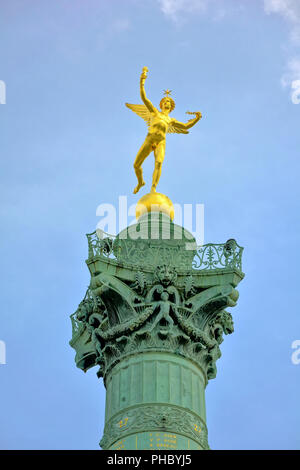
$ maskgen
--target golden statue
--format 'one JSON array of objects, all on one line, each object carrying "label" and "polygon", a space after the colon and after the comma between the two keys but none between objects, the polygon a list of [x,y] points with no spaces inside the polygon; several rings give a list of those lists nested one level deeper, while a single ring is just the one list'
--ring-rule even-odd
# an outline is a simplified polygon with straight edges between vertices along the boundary
[{"label": "golden statue", "polygon": [[146,96],[144,85],[147,76],[148,68],[144,66],[140,79],[140,93],[144,105],[125,104],[125,105],[145,120],[148,126],[148,133],[145,140],[138,153],[134,162],[134,169],[138,180],[138,184],[133,191],[135,195],[145,183],[143,177],[142,165],[144,161],[153,150],[155,159],[155,165],[152,182],[151,193],[156,193],[156,188],[161,175],[161,169],[165,154],[166,133],[179,133],[188,134],[188,129],[195,125],[202,117],[201,112],[186,112],[195,116],[195,118],[191,119],[186,123],[182,123],[170,117],[169,114],[175,107],[175,102],[170,96],[170,90],[166,90],[163,94],[167,95],[160,100],[160,111],[156,108]]}]

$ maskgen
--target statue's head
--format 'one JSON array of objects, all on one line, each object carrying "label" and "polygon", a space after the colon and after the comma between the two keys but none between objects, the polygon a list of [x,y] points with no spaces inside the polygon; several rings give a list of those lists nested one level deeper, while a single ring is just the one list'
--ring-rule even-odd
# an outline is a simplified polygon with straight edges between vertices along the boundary
[{"label": "statue's head", "polygon": [[160,102],[160,106],[161,110],[171,112],[175,108],[175,104],[174,100],[170,97],[163,97]]},{"label": "statue's head", "polygon": [[172,112],[175,107],[175,103],[173,99],[172,99],[170,95],[171,91],[169,90],[164,91],[164,93],[166,96],[163,97],[160,102],[160,107],[163,111]]}]

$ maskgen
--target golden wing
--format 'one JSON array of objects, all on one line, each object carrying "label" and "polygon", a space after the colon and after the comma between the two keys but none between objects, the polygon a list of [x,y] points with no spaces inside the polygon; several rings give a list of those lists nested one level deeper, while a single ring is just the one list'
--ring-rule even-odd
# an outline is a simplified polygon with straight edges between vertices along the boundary
[{"label": "golden wing", "polygon": [[144,119],[148,126],[150,125],[152,117],[151,113],[145,105],[141,105],[125,103],[125,105],[139,116]]},{"label": "golden wing", "polygon": [[178,133],[187,134],[190,132],[180,126],[180,123],[174,122],[174,121],[170,123],[168,127],[167,133]]}]

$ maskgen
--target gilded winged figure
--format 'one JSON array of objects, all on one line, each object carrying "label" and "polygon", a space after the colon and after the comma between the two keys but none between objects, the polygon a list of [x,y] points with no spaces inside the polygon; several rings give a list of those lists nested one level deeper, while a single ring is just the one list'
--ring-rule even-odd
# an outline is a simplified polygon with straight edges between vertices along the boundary
[{"label": "gilded winged figure", "polygon": [[160,102],[160,112],[146,96],[144,85],[147,76],[148,68],[144,66],[140,79],[140,92],[141,98],[144,104],[135,105],[126,103],[125,105],[145,120],[148,126],[148,133],[134,161],[134,169],[137,177],[138,183],[133,192],[136,194],[145,183],[143,177],[142,165],[144,161],[153,150],[155,159],[155,165],[152,182],[151,192],[156,192],[156,188],[160,178],[162,165],[165,155],[166,133],[179,133],[188,134],[188,129],[195,125],[202,117],[201,112],[187,112],[187,114],[193,114],[196,118],[190,119],[186,124],[168,116],[175,107],[175,103],[170,94],[170,90],[165,90],[165,95]]}]

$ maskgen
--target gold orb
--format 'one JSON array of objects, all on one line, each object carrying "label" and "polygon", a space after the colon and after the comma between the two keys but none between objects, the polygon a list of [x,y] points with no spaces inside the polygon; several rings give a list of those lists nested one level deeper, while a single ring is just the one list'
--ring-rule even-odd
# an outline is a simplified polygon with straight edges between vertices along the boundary
[{"label": "gold orb", "polygon": [[169,216],[172,221],[174,218],[174,207],[172,202],[166,195],[159,193],[153,192],[155,193],[149,193],[143,196],[138,202],[136,208],[136,219],[139,219],[139,217],[148,212],[158,212],[163,213]]}]

